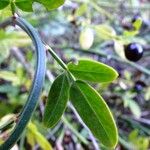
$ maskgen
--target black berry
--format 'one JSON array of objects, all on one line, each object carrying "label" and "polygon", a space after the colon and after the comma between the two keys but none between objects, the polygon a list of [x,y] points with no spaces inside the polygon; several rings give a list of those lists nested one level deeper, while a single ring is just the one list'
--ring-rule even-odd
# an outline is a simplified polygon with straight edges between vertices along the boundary
[{"label": "black berry", "polygon": [[142,81],[139,80],[135,82],[135,86],[134,87],[135,91],[139,92],[143,90],[144,87],[146,87],[146,84]]},{"label": "black berry", "polygon": [[128,60],[136,62],[137,61],[142,57],[143,53],[143,49],[141,45],[137,43],[131,43],[127,45],[127,47],[126,45],[124,50],[125,54],[125,55]]}]

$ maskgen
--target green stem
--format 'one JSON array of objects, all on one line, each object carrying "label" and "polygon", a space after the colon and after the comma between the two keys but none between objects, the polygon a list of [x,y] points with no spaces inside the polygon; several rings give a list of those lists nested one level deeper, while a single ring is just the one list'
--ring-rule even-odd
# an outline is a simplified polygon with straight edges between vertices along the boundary
[{"label": "green stem", "polygon": [[12,15],[14,15],[16,11],[14,2],[11,2],[11,5],[10,3],[11,7]]},{"label": "green stem", "polygon": [[64,70],[68,71],[68,69],[66,65],[59,57],[53,50],[49,45],[45,45],[45,46],[48,51],[52,56]]},{"label": "green stem", "polygon": [[69,77],[73,82],[77,80],[75,78],[68,69],[66,65],[61,59],[60,57],[59,59],[59,57],[49,45],[45,44],[44,44],[46,48],[48,51],[52,56],[58,63],[62,68],[68,72]]}]

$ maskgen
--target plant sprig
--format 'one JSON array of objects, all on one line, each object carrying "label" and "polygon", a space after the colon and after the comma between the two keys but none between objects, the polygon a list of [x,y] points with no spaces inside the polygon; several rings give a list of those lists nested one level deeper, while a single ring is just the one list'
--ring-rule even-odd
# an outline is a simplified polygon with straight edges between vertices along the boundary
[{"label": "plant sprig", "polygon": [[114,69],[104,64],[91,60],[79,60],[77,64],[69,63],[67,66],[52,49],[50,46],[46,45],[45,47],[52,56],[62,68],[64,72],[56,78],[52,85],[50,89],[48,98],[45,110],[43,121],[45,126],[50,128],[57,124],[64,112],[66,108],[68,100],[70,99],[82,119],[95,136],[95,137],[101,141],[101,143],[110,148],[114,148],[116,146],[118,139],[118,132],[112,115],[107,105],[101,96],[88,84],[86,82],[94,82],[100,83],[107,82],[111,82],[117,78],[118,74]]}]

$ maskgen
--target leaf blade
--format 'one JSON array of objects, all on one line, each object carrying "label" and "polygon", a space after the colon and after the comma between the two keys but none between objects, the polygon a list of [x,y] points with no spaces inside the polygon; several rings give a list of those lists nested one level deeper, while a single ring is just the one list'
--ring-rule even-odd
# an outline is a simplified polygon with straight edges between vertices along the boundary
[{"label": "leaf blade", "polygon": [[36,1],[44,5],[47,9],[49,11],[57,8],[64,4],[65,0],[33,0]]},{"label": "leaf blade", "polygon": [[77,79],[84,80],[92,82],[110,82],[116,79],[118,75],[118,74],[113,68],[102,63],[96,62],[98,61],[86,60],[80,60],[77,65],[72,63],[70,63],[67,65],[69,70]]},{"label": "leaf blade", "polygon": [[[20,9],[27,12],[31,12],[33,11],[32,6],[34,2],[37,2],[41,4],[49,11],[57,8],[64,4],[65,0],[16,0],[13,2],[12,0],[12,3]],[[9,5],[11,1],[9,0],[1,0],[0,3],[0,9],[3,9]]]},{"label": "leaf blade", "polygon": [[[104,101],[102,97],[91,87],[87,84],[81,81],[77,81],[71,86],[70,93],[71,100],[76,109],[83,120],[89,128],[93,133],[102,143],[103,144],[108,147],[115,147],[117,143],[118,139],[118,135],[116,126],[111,113],[107,105]],[[78,97],[76,96],[77,94],[78,96]]]},{"label": "leaf blade", "polygon": [[32,138],[31,140],[30,138],[30,143],[32,139],[32,142],[31,144],[34,144],[34,140],[37,141],[37,142],[43,150],[48,150],[46,149],[53,150],[52,146],[50,144],[46,138],[38,131],[37,127],[34,123],[30,122],[29,123],[27,127],[28,131],[27,129],[28,133],[30,133],[30,137],[32,137]]},{"label": "leaf blade", "polygon": [[45,126],[50,128],[54,126],[60,119],[66,107],[68,99],[69,99],[69,88],[70,88],[68,79],[66,74],[64,73],[62,74],[56,78],[56,79],[53,83],[50,90],[48,97],[48,99],[45,110],[44,115],[43,121]]},{"label": "leaf blade", "polygon": [[16,6],[20,9],[24,11],[31,12],[33,11],[32,6],[33,5],[33,1],[31,0],[23,0],[19,1],[21,0],[16,0],[15,3]]},{"label": "leaf blade", "polygon": [[0,9],[3,9],[9,5],[10,1],[8,0],[1,0],[0,3]]}]

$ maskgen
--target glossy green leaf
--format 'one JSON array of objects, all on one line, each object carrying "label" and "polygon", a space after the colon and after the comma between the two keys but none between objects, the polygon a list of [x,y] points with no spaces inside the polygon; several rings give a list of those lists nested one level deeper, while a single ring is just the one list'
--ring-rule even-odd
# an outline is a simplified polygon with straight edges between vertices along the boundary
[{"label": "glossy green leaf", "polygon": [[0,9],[3,9],[9,5],[10,1],[11,0],[0,0]]},{"label": "glossy green leaf", "polygon": [[103,99],[92,87],[85,83],[81,81],[77,81],[71,86],[70,93],[70,97],[72,102],[80,116],[83,120],[85,123],[93,133],[98,140],[104,145],[108,147],[113,148],[116,146],[118,139],[118,135],[116,126],[112,115],[107,105]]},{"label": "glossy green leaf", "polygon": [[55,9],[64,4],[65,0],[33,0],[36,1],[44,5],[47,9],[47,10],[51,10]]},{"label": "glossy green leaf", "polygon": [[28,11],[29,12],[33,11],[32,6],[34,0],[16,0],[15,3],[16,6],[20,9],[24,11]]},{"label": "glossy green leaf", "polygon": [[43,122],[44,120],[44,125],[47,127],[53,127],[60,119],[66,107],[68,99],[69,99],[69,88],[70,88],[68,79],[65,73],[61,74],[63,75],[58,76],[54,82],[53,83],[50,90],[49,94],[48,99],[45,110],[44,117]]},{"label": "glossy green leaf", "polygon": [[65,0],[14,0],[16,1],[8,0],[1,0],[0,3],[0,9],[2,9],[8,6],[9,4],[14,3],[15,7],[16,6],[20,9],[24,11],[31,12],[32,10],[32,6],[34,2],[37,2],[41,4],[45,7],[46,7],[47,10],[52,10],[57,8],[63,4],[64,4]]},{"label": "glossy green leaf", "polygon": [[85,80],[92,82],[110,82],[116,79],[118,75],[118,74],[113,68],[102,63],[96,62],[98,61],[86,60],[80,60],[78,63],[78,64],[69,63],[68,66],[69,71],[78,79]]}]

